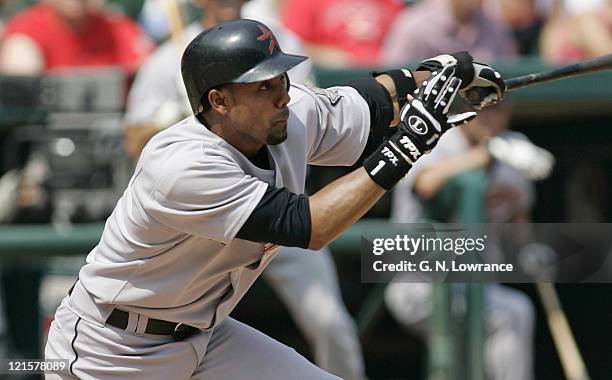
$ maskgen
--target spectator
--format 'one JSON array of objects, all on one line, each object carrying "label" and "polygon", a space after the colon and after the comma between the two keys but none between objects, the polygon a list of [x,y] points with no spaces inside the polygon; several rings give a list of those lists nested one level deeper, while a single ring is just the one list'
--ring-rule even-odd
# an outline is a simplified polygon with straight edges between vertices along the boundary
[{"label": "spectator", "polygon": [[[133,21],[119,14],[111,14],[104,11],[105,0],[42,0],[36,4],[18,13],[7,23],[5,33],[0,46],[0,73],[18,75],[35,75],[46,72],[79,67],[98,67],[119,66],[129,72],[135,71],[153,47],[152,43]],[[27,194],[44,194],[41,185],[41,174],[33,178],[25,171],[20,182],[18,199],[23,199],[20,209],[24,210],[40,208],[40,204],[32,202],[46,198],[43,196],[31,197]]]},{"label": "spectator", "polygon": [[584,0],[579,2],[567,0],[563,2],[556,8],[547,21],[542,31],[540,42],[540,50],[543,59],[551,63],[566,63],[606,54],[612,52],[612,1],[604,0]]},{"label": "spectator", "polygon": [[[284,247],[264,272],[264,276],[286,305],[312,347],[315,361],[320,367],[345,379],[361,379],[365,377],[362,353],[354,324],[342,301],[334,262],[327,248],[315,253],[294,247]],[[204,8],[201,20],[188,26],[185,30],[181,39],[168,41],[155,52],[138,73],[129,95],[126,116],[125,144],[131,157],[136,161],[145,144],[163,127],[170,125],[191,113],[180,73],[180,58],[186,45],[203,30],[223,21],[238,19],[244,0],[199,0],[195,2]],[[288,34],[280,25],[270,25],[285,52],[297,54],[301,53],[302,46],[293,34]],[[311,66],[304,62],[305,69],[298,67],[289,71],[291,82],[302,82],[309,79]]]},{"label": "spectator", "polygon": [[378,57],[382,44],[393,21],[404,6],[404,0],[286,0],[283,8],[284,12],[283,19],[286,25],[291,29],[305,42],[307,50],[314,63],[331,67],[362,66],[374,66],[378,64]]},{"label": "spectator", "polygon": [[129,72],[135,71],[153,47],[152,43],[133,21],[119,14],[108,14],[104,8],[104,0],[41,0],[39,3],[17,14],[7,23],[0,51],[0,71],[4,73],[17,74],[36,74],[45,71],[69,67],[86,66],[100,66],[119,65]]},{"label": "spectator", "polygon": [[[424,217],[433,220],[444,222],[524,222],[528,220],[528,212],[533,202],[533,189],[528,176],[539,177],[547,175],[550,171],[551,159],[549,153],[534,146],[523,135],[513,132],[504,131],[508,114],[506,110],[496,110],[486,109],[468,127],[450,133],[442,138],[443,149],[435,151],[414,166],[404,181],[397,185],[393,199],[393,219],[398,222],[416,222]],[[486,337],[483,349],[485,357],[485,368],[489,379],[533,379],[533,335],[534,313],[532,304],[523,293],[510,288],[494,284],[484,287],[484,316]],[[393,316],[404,326],[428,337],[430,333],[428,321],[432,312],[432,284],[422,282],[413,275],[398,276],[386,289],[385,300]],[[503,155],[487,148],[486,140],[495,135],[503,136],[504,142],[513,142],[522,147],[523,151],[506,151]],[[492,157],[510,157],[516,158],[511,166]],[[533,155],[525,154],[528,149]]]},{"label": "spectator", "polygon": [[434,54],[438,54],[443,51],[458,51],[467,50],[478,60],[490,61],[494,58],[514,56],[517,50],[516,44],[509,32],[484,14],[482,8],[482,0],[424,0],[414,6],[403,10],[401,14],[397,17],[390,29],[381,52],[380,60],[383,65],[397,65],[419,60]]},{"label": "spectator", "polygon": [[[0,43],[0,75],[36,75],[57,70],[78,67],[118,66],[129,72],[134,72],[153,47],[151,43],[134,22],[121,15],[106,13],[103,0],[42,0],[36,4],[22,10],[7,21]],[[5,213],[4,223],[49,223],[51,219],[51,198],[43,184],[49,172],[48,161],[35,151],[37,147],[32,143],[33,153],[26,153],[27,163],[22,171],[13,170],[5,174],[0,180],[4,185],[0,191],[13,191],[14,203],[7,205],[12,209]],[[37,341],[38,325],[37,314],[38,290],[41,274],[40,267],[24,268],[16,267],[4,268],[3,276],[13,280],[6,289],[10,293],[10,285],[17,283],[14,279],[31,284],[30,288],[19,293],[19,298],[29,300],[30,309],[21,312],[31,316],[35,323],[22,319],[18,328],[9,328],[9,332],[14,332],[14,343],[22,356],[37,355],[38,344],[25,344]],[[6,309],[12,313],[19,308],[19,303],[11,304],[12,296]],[[34,352],[25,352],[26,346],[30,351],[33,347]],[[0,194],[0,198],[6,198],[7,194]]]},{"label": "spectator", "polygon": [[538,46],[540,33],[544,23],[547,13],[542,1],[536,0],[487,0],[485,3],[485,13],[497,22],[507,26],[511,30],[518,45],[520,55],[532,55],[538,53]]},{"label": "spectator", "polygon": [[[453,221],[467,223],[485,222],[486,214],[517,217],[529,211],[531,186],[525,176],[504,166],[504,172],[511,182],[496,180],[505,176],[487,176],[486,169],[492,160],[484,144],[487,138],[502,131],[509,122],[509,111],[498,107],[481,113],[465,131],[453,131],[445,139],[444,149],[431,155],[413,167],[406,179],[398,184],[392,198],[392,212],[395,222],[414,222],[424,217],[440,221]],[[388,35],[381,57],[382,63],[386,65],[404,64],[447,51],[469,50],[477,60],[489,61],[496,58],[514,56],[518,48],[509,31],[486,15],[483,10],[483,0],[425,0],[399,15]],[[518,291],[497,285],[489,285],[484,288],[486,333],[485,366],[490,379],[533,379],[532,351],[533,307],[527,297]],[[429,336],[428,320],[432,312],[431,302],[432,286],[409,277],[398,277],[386,290],[385,301],[394,317],[404,326]],[[499,202],[485,211],[487,188],[496,195],[495,200],[505,196],[506,202]],[[513,138],[525,138],[513,134]]]}]

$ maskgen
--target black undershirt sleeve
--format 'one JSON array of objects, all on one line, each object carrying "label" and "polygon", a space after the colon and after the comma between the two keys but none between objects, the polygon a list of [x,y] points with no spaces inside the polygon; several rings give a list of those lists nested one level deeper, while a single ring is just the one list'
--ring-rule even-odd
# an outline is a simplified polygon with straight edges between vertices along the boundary
[{"label": "black undershirt sleeve", "polygon": [[235,237],[255,242],[272,243],[284,246],[307,248],[310,242],[311,232],[311,219],[308,196],[304,194],[295,194],[284,188],[280,189],[268,186],[264,195]]},{"label": "black undershirt sleeve", "polygon": [[369,156],[388,136],[391,130],[389,126],[393,118],[393,105],[391,97],[385,88],[372,76],[366,76],[349,82],[348,86],[355,88],[364,99],[368,105],[370,112],[370,121],[371,119],[370,131],[366,145],[362,154],[356,163],[361,164],[364,158]]}]

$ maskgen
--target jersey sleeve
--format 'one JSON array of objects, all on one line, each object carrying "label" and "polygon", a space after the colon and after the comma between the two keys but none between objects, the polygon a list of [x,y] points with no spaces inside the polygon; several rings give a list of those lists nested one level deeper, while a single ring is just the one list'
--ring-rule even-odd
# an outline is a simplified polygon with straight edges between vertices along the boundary
[{"label": "jersey sleeve", "polygon": [[296,85],[297,92],[291,97],[295,99],[295,105],[290,107],[307,130],[307,162],[314,165],[331,166],[346,166],[353,165],[360,156],[364,149],[368,139],[370,127],[370,117],[369,108],[366,102],[353,87],[334,87],[323,89]]},{"label": "jersey sleeve", "polygon": [[221,154],[206,154],[203,158],[197,159],[189,155],[180,157],[181,162],[167,158],[168,166],[157,170],[169,173],[154,182],[147,178],[155,177],[154,173],[143,173],[141,192],[150,193],[151,204],[147,208],[150,215],[163,225],[174,230],[228,244],[236,235],[262,198],[267,188],[266,183],[245,173],[238,165],[233,163]]}]

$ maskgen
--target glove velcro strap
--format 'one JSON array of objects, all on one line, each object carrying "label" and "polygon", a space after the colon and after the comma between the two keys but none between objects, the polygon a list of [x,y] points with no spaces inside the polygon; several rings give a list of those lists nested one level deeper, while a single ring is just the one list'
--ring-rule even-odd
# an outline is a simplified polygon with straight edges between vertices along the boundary
[{"label": "glove velcro strap", "polygon": [[411,71],[407,69],[396,69],[383,72],[373,72],[372,74],[376,76],[384,74],[389,75],[392,79],[394,83],[396,90],[399,105],[400,109],[407,103],[407,95],[412,95],[415,90],[417,89],[417,85]]},{"label": "glove velcro strap", "polygon": [[365,159],[363,165],[371,179],[383,188],[388,191],[392,189],[406,174],[412,166],[408,159],[395,144],[387,140],[371,155]]}]

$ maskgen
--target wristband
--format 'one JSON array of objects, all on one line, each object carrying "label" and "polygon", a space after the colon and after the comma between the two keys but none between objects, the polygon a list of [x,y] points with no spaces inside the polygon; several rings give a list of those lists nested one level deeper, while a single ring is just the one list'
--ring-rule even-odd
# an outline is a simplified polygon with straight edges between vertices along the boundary
[{"label": "wristband", "polygon": [[365,159],[363,165],[371,179],[387,191],[391,190],[407,173],[412,166],[410,159],[403,154],[396,144],[398,143],[393,137],[382,143],[375,152]]}]

